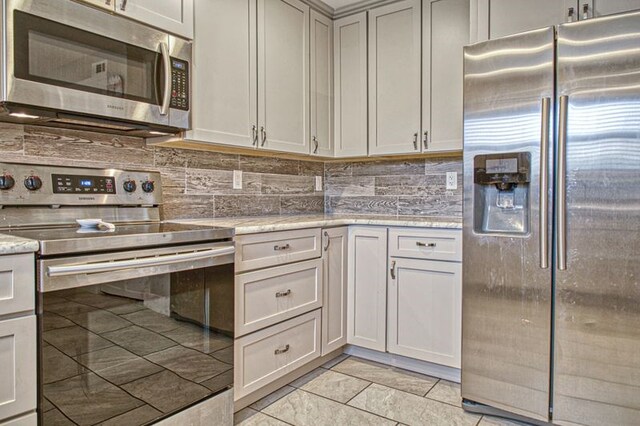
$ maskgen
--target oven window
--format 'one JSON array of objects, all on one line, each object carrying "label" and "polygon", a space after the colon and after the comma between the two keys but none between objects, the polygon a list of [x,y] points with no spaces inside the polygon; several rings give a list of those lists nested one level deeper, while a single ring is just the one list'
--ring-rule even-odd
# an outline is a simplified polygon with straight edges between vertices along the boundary
[{"label": "oven window", "polygon": [[40,412],[42,425],[63,421],[86,425],[105,422],[132,425],[145,424],[157,420],[230,388],[233,382],[233,265],[224,265],[209,268],[45,293],[40,296]]},{"label": "oven window", "polygon": [[14,11],[14,28],[15,76],[18,78],[68,88],[159,105],[160,94],[155,82],[163,79],[159,53],[131,45],[19,11]]}]

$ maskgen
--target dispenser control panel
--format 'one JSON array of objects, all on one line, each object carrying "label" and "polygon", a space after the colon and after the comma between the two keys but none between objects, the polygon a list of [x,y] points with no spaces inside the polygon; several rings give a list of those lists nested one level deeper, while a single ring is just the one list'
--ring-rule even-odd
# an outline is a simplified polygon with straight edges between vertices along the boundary
[{"label": "dispenser control panel", "polygon": [[511,153],[480,155],[475,157],[474,162],[474,181],[476,184],[487,185],[495,184],[499,189],[507,190],[518,184],[530,182],[530,153],[525,152],[521,153]]}]

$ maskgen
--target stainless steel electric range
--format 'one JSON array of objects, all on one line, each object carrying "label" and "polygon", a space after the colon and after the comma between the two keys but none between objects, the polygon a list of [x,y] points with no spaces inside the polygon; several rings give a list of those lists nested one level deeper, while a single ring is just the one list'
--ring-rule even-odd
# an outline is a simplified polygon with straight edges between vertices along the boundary
[{"label": "stainless steel electric range", "polygon": [[[234,268],[233,229],[161,223],[162,192],[160,175],[156,172],[40,166],[0,162],[0,232],[40,241],[40,249],[36,256],[39,363],[39,423],[92,425],[100,423],[136,425],[152,423],[209,399],[231,388],[233,384]],[[97,219],[114,224],[115,228],[79,228],[76,219]]]}]

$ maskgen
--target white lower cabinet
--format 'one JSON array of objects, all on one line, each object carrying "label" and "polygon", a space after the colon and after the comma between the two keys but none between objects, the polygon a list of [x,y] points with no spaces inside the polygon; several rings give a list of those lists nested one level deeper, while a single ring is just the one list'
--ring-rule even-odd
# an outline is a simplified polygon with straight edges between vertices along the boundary
[{"label": "white lower cabinet", "polygon": [[323,229],[323,273],[324,277],[322,319],[322,352],[323,356],[347,344],[347,325],[347,313],[348,253],[348,227]]},{"label": "white lower cabinet", "polygon": [[251,393],[320,356],[321,350],[320,338],[321,328],[321,314],[319,309],[245,336],[235,340],[234,352],[234,382],[235,400],[239,399]]},{"label": "white lower cabinet", "polygon": [[386,286],[387,242],[387,229],[379,227],[352,227],[349,232],[348,262],[349,275],[348,279],[347,342],[351,344],[379,351],[386,351]]},{"label": "white lower cabinet", "polygon": [[460,369],[461,331],[461,263],[413,259],[391,258],[388,286],[388,316],[387,320],[388,334],[387,348],[388,352]]}]

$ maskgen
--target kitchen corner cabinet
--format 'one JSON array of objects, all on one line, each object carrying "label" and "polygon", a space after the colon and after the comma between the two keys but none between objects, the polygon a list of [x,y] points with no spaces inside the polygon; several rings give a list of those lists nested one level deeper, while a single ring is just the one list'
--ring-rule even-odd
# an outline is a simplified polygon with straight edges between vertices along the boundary
[{"label": "kitchen corner cabinet", "polygon": [[[188,39],[192,39],[194,34],[194,0],[118,0],[114,7],[117,13],[142,22]],[[115,4],[117,0],[111,0]]]},{"label": "kitchen corner cabinet", "polygon": [[386,295],[387,239],[387,229],[379,227],[351,227],[349,231],[348,260],[348,294],[347,323],[347,343],[383,352],[386,350]]},{"label": "kitchen corner cabinet", "polygon": [[310,93],[311,135],[311,155],[332,156],[333,152],[333,23],[331,19],[311,9],[310,22],[310,81],[311,89]]},{"label": "kitchen corner cabinet", "polygon": [[334,124],[334,157],[349,157],[366,156],[368,152],[367,125],[367,18],[366,11],[336,20],[334,24]]},{"label": "kitchen corner cabinet", "polygon": [[369,31],[368,46],[369,76],[368,80],[369,92],[369,154],[377,155],[411,153],[421,151],[421,30],[421,0],[404,0],[369,10]]},{"label": "kitchen corner cabinet", "polygon": [[388,337],[387,348],[388,352],[460,369],[461,337],[461,263],[435,261],[418,259],[390,258],[388,301]]},{"label": "kitchen corner cabinet", "polygon": [[258,30],[258,120],[260,147],[272,150],[296,153],[310,153],[309,127],[309,6],[298,0],[258,0],[257,26]]},{"label": "kitchen corner cabinet", "polygon": [[323,229],[323,275],[324,279],[322,317],[322,352],[323,356],[345,345],[347,341],[346,335],[347,331],[347,294],[348,272],[348,226],[347,227]]},{"label": "kitchen corner cabinet", "polygon": [[256,0],[196,0],[196,11],[195,22],[197,35],[194,44],[193,74],[192,85],[193,101],[192,130],[186,132],[185,139],[201,141],[245,147],[253,147],[257,141],[257,68]]},{"label": "kitchen corner cabinet", "polygon": [[422,7],[423,34],[422,45],[422,147],[423,152],[462,150],[463,65],[463,47],[469,43],[470,7],[469,0],[423,0]]},{"label": "kitchen corner cabinet", "polygon": [[580,19],[587,18],[598,17],[636,10],[640,10],[640,1],[636,0],[578,0],[578,10]]}]

